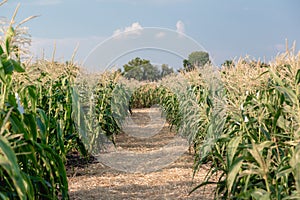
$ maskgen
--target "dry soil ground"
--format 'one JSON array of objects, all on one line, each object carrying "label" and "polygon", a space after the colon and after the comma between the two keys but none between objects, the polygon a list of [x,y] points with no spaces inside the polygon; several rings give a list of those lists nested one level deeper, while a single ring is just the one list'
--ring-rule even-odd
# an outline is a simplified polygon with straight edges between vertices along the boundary
[{"label": "dry soil ground", "polygon": [[[154,115],[152,109],[135,109],[131,117],[134,123],[127,127],[125,133],[118,135],[116,139],[117,149],[105,153],[102,155],[109,155],[114,160],[114,156],[119,155],[123,152],[131,152],[136,158],[137,163],[132,166],[133,162],[124,155],[122,160],[115,159],[117,161],[110,164],[103,164],[101,158],[99,162],[90,164],[83,168],[79,168],[75,167],[68,170],[69,176],[69,189],[71,199],[83,200],[90,199],[110,199],[114,200],[123,199],[153,199],[213,199],[213,187],[200,188],[188,196],[189,191],[203,180],[209,166],[202,166],[200,170],[193,179],[193,155],[189,154],[187,147],[185,152],[181,153],[175,161],[163,167],[158,166],[157,170],[144,170],[153,168],[154,165],[161,165],[154,162],[141,165],[145,168],[134,168],[134,166],[139,165],[144,162],[145,157],[141,158],[139,156],[140,154],[144,155],[152,151],[157,151],[169,143],[174,139],[175,133],[170,131],[167,122],[163,125],[154,119],[158,115]],[[133,134],[128,134],[128,130],[143,133],[147,131],[157,131],[157,134],[152,134],[151,137],[137,137]],[[161,130],[149,128],[147,125],[152,125],[157,122],[157,126],[161,126]],[[168,154],[164,153],[158,155],[171,158],[178,154]],[[173,146],[173,152],[177,151],[176,146]],[[128,166],[124,169],[117,166]]]}]

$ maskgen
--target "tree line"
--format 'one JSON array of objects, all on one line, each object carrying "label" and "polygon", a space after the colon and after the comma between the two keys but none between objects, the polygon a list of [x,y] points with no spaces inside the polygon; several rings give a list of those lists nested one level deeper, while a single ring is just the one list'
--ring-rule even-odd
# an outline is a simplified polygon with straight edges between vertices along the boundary
[{"label": "tree line", "polygon": [[[127,64],[123,65],[123,70],[122,75],[129,79],[135,79],[139,81],[155,81],[159,80],[168,75],[175,73],[172,67],[167,64],[163,64],[160,66],[152,64],[149,60],[136,57],[128,62]],[[210,57],[208,52],[200,51],[196,51],[189,54],[188,58],[183,60],[183,67],[177,70],[179,72],[188,72],[200,67],[204,67],[206,65],[211,63]],[[225,60],[221,67],[234,67],[236,63],[232,60]],[[250,65],[262,67],[268,66],[268,64],[255,61],[250,61]],[[242,61],[246,63],[249,63],[249,61]]]}]

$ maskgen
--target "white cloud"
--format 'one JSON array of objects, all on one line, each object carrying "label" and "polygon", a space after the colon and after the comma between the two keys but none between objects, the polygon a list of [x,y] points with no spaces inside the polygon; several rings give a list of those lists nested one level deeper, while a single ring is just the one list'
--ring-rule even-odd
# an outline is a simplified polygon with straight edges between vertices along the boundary
[{"label": "white cloud", "polygon": [[165,37],[166,33],[164,32],[158,32],[155,36],[155,38],[161,38]]},{"label": "white cloud", "polygon": [[121,29],[117,29],[113,32],[113,36],[117,36],[121,34],[122,32],[122,30]]},{"label": "white cloud", "polygon": [[134,23],[130,26],[132,27],[127,27],[125,28],[125,32],[128,31],[134,31],[142,29],[141,25],[137,22]]},{"label": "white cloud", "polygon": [[185,30],[185,26],[183,22],[180,20],[178,20],[176,24],[176,31],[180,34],[184,34]]},{"label": "white cloud", "polygon": [[131,26],[125,27],[124,30],[120,29],[116,29],[113,33],[113,37],[118,37],[125,36],[125,37],[129,35],[139,35],[141,34],[141,30],[143,30],[143,27],[138,23],[140,22],[134,22],[136,23],[132,23]]}]

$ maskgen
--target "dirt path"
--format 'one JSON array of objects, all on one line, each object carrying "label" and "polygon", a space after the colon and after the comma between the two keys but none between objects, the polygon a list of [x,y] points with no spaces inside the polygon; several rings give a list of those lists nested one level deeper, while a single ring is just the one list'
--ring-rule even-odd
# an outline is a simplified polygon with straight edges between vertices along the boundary
[{"label": "dirt path", "polygon": [[[121,134],[116,138],[117,148],[101,155],[113,158],[113,163],[107,163],[104,156],[99,158],[102,162],[91,164],[87,167],[83,169],[82,168],[74,169],[74,174],[69,179],[69,189],[71,199],[104,199],[102,200],[111,199],[113,200],[118,199],[160,199],[213,199],[212,188],[207,187],[206,190],[200,189],[188,196],[189,191],[203,180],[208,167],[204,165],[200,171],[192,181],[193,156],[188,153],[187,148],[181,154],[179,149],[182,148],[182,143],[178,143],[170,149],[165,147],[174,141],[175,136],[174,132],[170,132],[167,124],[160,123],[163,121],[156,121],[157,117],[156,113],[149,109],[137,109],[133,111],[132,122],[129,126],[125,128],[126,132]],[[146,132],[153,133],[154,130],[158,133],[147,137],[137,137],[136,133],[145,134]],[[166,165],[166,161],[171,162],[173,157],[178,158],[173,162]],[[120,154],[124,152],[131,152],[131,157],[125,157],[130,154]],[[129,129],[136,134],[127,134]],[[151,158],[150,162],[146,162],[146,158]],[[158,125],[156,127],[150,126],[154,124]],[[161,130],[157,129],[160,125]],[[131,159],[133,152],[133,159]],[[147,171],[146,169],[153,169]],[[147,157],[146,155],[152,155]]]}]

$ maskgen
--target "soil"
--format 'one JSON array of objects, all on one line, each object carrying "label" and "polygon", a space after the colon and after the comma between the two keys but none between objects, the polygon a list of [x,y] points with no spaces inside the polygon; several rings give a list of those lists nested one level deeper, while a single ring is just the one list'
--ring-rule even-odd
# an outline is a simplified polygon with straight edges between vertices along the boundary
[{"label": "soil", "polygon": [[[168,124],[161,120],[157,120],[157,110],[149,109],[134,109],[131,117],[132,121],[128,126],[124,128],[124,132],[116,136],[116,148],[110,146],[105,152],[98,155],[91,156],[88,160],[80,158],[79,154],[75,153],[69,155],[67,168],[70,198],[75,200],[100,199],[106,200],[133,199],[153,200],[156,199],[213,199],[213,185],[198,189],[189,195],[189,192],[196,186],[202,182],[209,168],[209,165],[203,165],[193,178],[193,172],[194,156],[190,154],[187,147],[181,153],[180,149],[185,146],[179,143],[167,150],[163,148],[172,142],[176,136],[175,132],[170,130]],[[105,158],[111,158],[112,162],[107,162]],[[126,157],[130,155],[123,152],[130,152],[131,157]],[[143,137],[137,137],[140,132]],[[133,154],[135,160],[130,160]],[[151,152],[161,152],[157,153],[151,154]],[[145,133],[149,132],[148,137]],[[123,158],[122,160],[118,156]],[[149,160],[150,158],[155,160]]]}]

